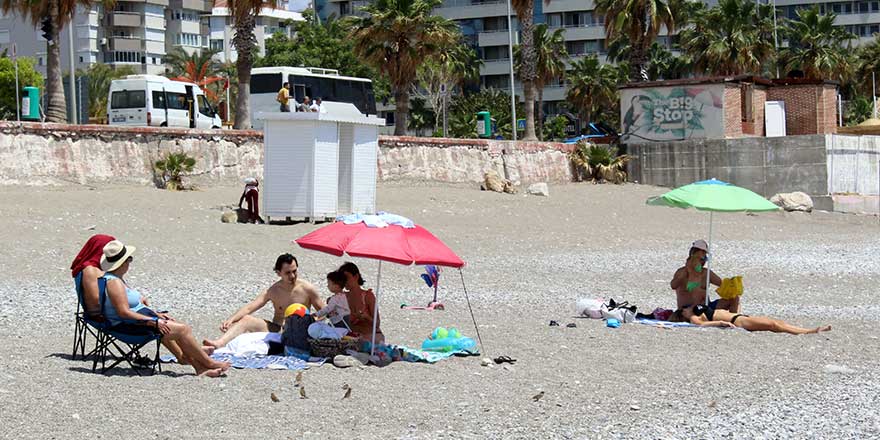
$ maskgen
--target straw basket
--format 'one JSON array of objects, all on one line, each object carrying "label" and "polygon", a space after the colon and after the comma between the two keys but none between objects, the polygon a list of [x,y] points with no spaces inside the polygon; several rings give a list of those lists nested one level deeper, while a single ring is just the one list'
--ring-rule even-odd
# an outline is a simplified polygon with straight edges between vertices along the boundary
[{"label": "straw basket", "polygon": [[350,338],[337,339],[316,339],[310,338],[309,341],[311,355],[317,357],[333,357],[342,354],[346,354],[348,350],[357,350],[358,346],[358,340]]}]

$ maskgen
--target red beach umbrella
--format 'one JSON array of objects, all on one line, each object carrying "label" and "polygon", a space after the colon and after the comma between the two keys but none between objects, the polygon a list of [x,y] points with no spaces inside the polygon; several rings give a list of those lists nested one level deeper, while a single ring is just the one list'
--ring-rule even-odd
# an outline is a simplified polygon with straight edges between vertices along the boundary
[{"label": "red beach umbrella", "polygon": [[[371,258],[379,261],[376,291],[377,305],[374,309],[373,331],[371,348],[375,346],[376,322],[378,307],[378,299],[381,283],[381,262],[385,261],[405,265],[434,265],[461,269],[464,265],[464,261],[439,239],[423,227],[413,224],[407,219],[397,216],[389,215],[405,222],[389,224],[380,220],[387,218],[384,213],[377,216],[368,216],[370,220],[379,219],[378,226],[375,221],[369,225],[364,221],[360,221],[365,217],[356,217],[353,222],[338,221],[323,227],[295,240],[300,247],[339,256],[346,254],[352,257]],[[479,340],[479,331],[474,321]]]},{"label": "red beach umbrella", "polygon": [[434,265],[457,268],[464,267],[464,262],[449,247],[423,227],[416,225],[412,229],[397,225],[389,225],[385,227],[370,227],[363,223],[346,224],[340,221],[321,228],[296,240],[297,244],[303,248],[341,256],[345,254],[350,256],[374,259],[405,265]]}]

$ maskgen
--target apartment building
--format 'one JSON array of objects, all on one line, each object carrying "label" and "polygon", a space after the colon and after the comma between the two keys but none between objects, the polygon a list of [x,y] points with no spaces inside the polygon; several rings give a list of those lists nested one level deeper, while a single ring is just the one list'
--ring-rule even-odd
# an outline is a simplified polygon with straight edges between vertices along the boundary
[{"label": "apartment building", "polygon": [[[303,21],[302,11],[310,5],[301,1],[290,2],[286,0],[279,0],[276,8],[263,8],[257,18],[254,32],[257,40],[258,51],[261,56],[265,55],[265,40],[277,32],[281,32],[291,37],[291,30],[287,23],[294,21]],[[226,0],[215,0],[209,19],[209,48],[218,51],[217,59],[223,62],[234,62],[237,58],[237,53],[232,41],[234,34],[233,21]]]},{"label": "apartment building", "polygon": [[[438,15],[456,21],[469,44],[475,47],[483,63],[480,73],[482,86],[509,89],[510,68],[508,42],[507,0],[446,0],[434,11]],[[593,0],[556,0],[546,3],[540,0],[535,0],[535,23],[547,23],[551,29],[564,29],[566,48],[572,60],[589,55],[595,55],[604,63],[607,49],[605,38],[604,17],[596,13]],[[859,37],[853,44],[862,44],[872,40],[874,34],[880,32],[880,0],[836,2],[822,2],[798,0],[776,0],[778,17],[796,18],[796,10],[819,4],[821,12],[833,12],[838,15],[837,23]],[[322,17],[332,15],[343,16],[355,13],[364,0],[322,0],[317,7]],[[564,81],[546,85],[544,90],[545,114],[555,114],[564,100],[566,91]],[[662,34],[658,42],[670,46],[670,38]],[[519,30],[519,25],[514,15],[513,22],[514,30]],[[515,84],[516,93],[522,95],[521,86]],[[708,6],[716,5],[717,0],[708,0]],[[514,45],[520,36],[515,35]]]}]

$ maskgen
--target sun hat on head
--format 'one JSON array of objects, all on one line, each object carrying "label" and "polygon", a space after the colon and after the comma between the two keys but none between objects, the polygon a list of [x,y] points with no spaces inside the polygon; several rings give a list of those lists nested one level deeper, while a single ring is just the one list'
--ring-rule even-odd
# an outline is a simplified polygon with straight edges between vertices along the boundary
[{"label": "sun hat on head", "polygon": [[112,240],[104,246],[100,264],[102,271],[109,272],[115,270],[121,266],[134,252],[137,249],[133,246],[125,246],[120,240]]},{"label": "sun hat on head", "polygon": [[243,178],[243,183],[247,184],[248,185],[253,185],[258,183],[257,179],[254,177],[248,177],[244,179]]},{"label": "sun hat on head", "polygon": [[709,251],[708,243],[704,240],[701,239],[694,241],[691,246],[691,250],[695,248],[707,252]]}]

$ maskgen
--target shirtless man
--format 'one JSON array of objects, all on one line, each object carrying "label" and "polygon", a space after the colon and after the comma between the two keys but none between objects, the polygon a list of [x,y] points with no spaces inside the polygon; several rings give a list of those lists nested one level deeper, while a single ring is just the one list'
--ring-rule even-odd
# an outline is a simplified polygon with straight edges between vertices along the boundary
[{"label": "shirtless man", "polygon": [[[678,269],[673,276],[670,286],[676,292],[677,306],[679,310],[701,304],[705,304],[706,298],[706,273],[702,271],[706,261],[708,246],[704,240],[696,240],[691,246],[685,266]],[[729,300],[719,298],[709,303],[709,308],[727,310],[735,314],[740,311],[740,297]],[[710,281],[713,285],[720,286],[723,279],[711,270]]]},{"label": "shirtless man", "polygon": [[[274,269],[280,280],[261,293],[252,301],[241,308],[228,319],[221,324],[220,329],[224,334],[215,340],[203,340],[204,345],[220,348],[224,346],[230,341],[242,333],[259,332],[280,332],[284,321],[284,312],[289,305],[296,303],[302,304],[308,308],[314,307],[317,311],[326,306],[314,286],[303,280],[298,280],[298,262],[294,256],[288,253],[279,256],[276,261]],[[269,321],[258,318],[252,315],[268,303],[272,302],[274,313],[273,321]]]}]

